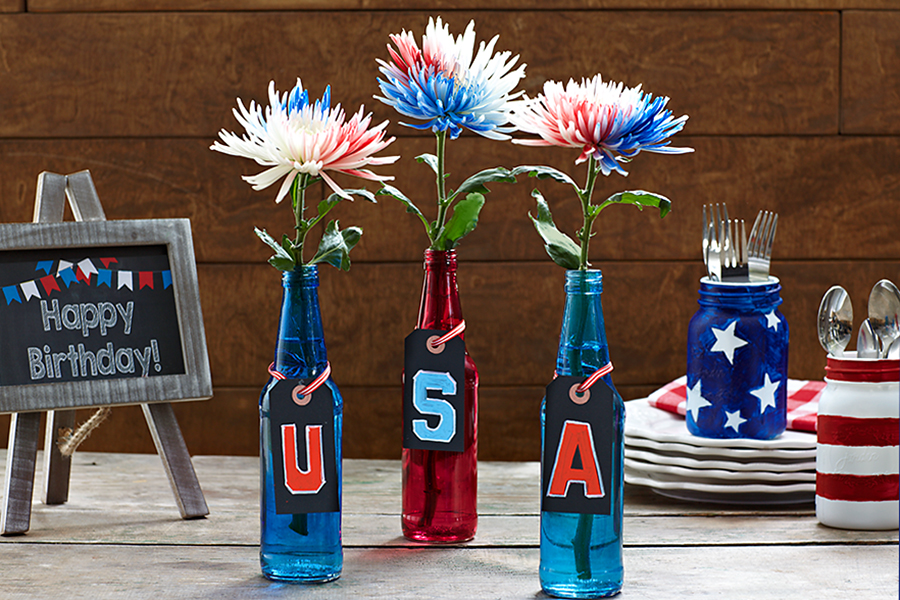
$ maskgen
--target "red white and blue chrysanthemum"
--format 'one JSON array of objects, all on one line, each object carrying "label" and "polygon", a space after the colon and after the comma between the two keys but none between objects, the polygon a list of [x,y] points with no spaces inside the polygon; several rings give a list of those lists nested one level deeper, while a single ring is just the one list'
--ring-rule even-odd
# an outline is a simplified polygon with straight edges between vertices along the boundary
[{"label": "red white and blue chrysanthemum", "polygon": [[524,75],[525,65],[514,66],[519,58],[508,51],[493,53],[499,36],[480,43],[476,52],[474,22],[469,23],[464,33],[454,39],[447,25],[439,18],[429,20],[420,50],[412,33],[405,31],[390,36],[397,49],[388,45],[391,62],[378,60],[380,71],[385,78],[378,80],[382,96],[377,98],[395,109],[404,116],[425,121],[421,124],[402,124],[418,129],[449,133],[451,139],[458,137],[464,128],[491,139],[506,140],[514,129],[509,126],[509,102],[519,96],[512,93]]},{"label": "red white and blue chrysanthemum", "polygon": [[674,117],[671,111],[665,108],[669,98],[652,96],[643,92],[640,85],[628,89],[623,83],[603,82],[599,73],[594,78],[577,83],[571,79],[565,86],[555,81],[545,82],[543,93],[532,99],[527,98],[514,103],[511,121],[519,131],[539,135],[541,139],[516,139],[514,143],[536,146],[557,146],[581,149],[576,165],[593,156],[605,176],[614,171],[627,175],[619,162],[626,162],[642,151],[669,154],[680,154],[694,151],[689,148],[675,148],[670,146],[669,138],[683,129],[688,116]]},{"label": "red white and blue chrysanthemum", "polygon": [[269,105],[264,108],[252,101],[247,109],[238,98],[238,108],[233,111],[236,118],[246,131],[242,137],[223,129],[219,135],[222,141],[213,143],[211,149],[228,154],[253,159],[258,164],[269,168],[255,175],[242,177],[257,190],[262,190],[283,179],[282,184],[276,196],[276,202],[280,202],[289,192],[296,177],[303,174],[322,178],[334,192],[347,199],[351,197],[325,173],[330,170],[374,181],[388,181],[394,177],[377,175],[365,167],[395,163],[399,156],[377,157],[373,156],[394,141],[393,137],[385,139],[386,121],[370,129],[371,114],[365,115],[363,107],[347,120],[341,106],[330,107],[330,85],[321,98],[312,103],[299,78],[292,91],[279,96],[273,80],[268,87]]},{"label": "red white and blue chrysanthemum", "polygon": [[588,257],[593,225],[602,210],[614,204],[630,204],[642,209],[646,207],[658,208],[661,218],[669,212],[672,203],[664,196],[640,190],[616,193],[598,204],[593,204],[593,193],[599,174],[607,176],[613,172],[628,175],[619,163],[626,163],[642,151],[667,154],[682,154],[694,151],[690,148],[671,148],[669,138],[683,129],[687,116],[675,117],[665,107],[669,99],[643,93],[640,86],[627,88],[621,83],[604,83],[597,74],[594,78],[577,83],[570,79],[566,86],[554,81],[545,82],[542,94],[533,99],[526,98],[513,103],[511,122],[520,131],[537,135],[538,139],[514,139],[514,143],[535,146],[556,146],[581,150],[575,164],[587,162],[587,179],[582,188],[565,173],[546,166],[523,165],[513,169],[512,173],[552,179],[572,186],[582,206],[583,226],[576,233],[578,242],[558,229],[543,195],[536,189],[531,193],[537,202],[537,216],[530,216],[551,258],[566,269],[586,270],[591,266]]}]

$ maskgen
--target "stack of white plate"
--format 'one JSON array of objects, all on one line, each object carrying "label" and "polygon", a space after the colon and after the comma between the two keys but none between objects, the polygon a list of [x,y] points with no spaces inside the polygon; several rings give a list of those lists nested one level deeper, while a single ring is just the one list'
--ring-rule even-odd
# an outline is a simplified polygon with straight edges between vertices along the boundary
[{"label": "stack of white plate", "polygon": [[625,453],[625,481],[630,484],[647,486],[662,495],[684,500],[736,504],[787,504],[813,502],[815,498],[815,464],[816,434],[789,430],[774,440],[732,439],[713,439],[694,436],[688,432],[684,417],[650,406],[647,399],[626,402]]}]

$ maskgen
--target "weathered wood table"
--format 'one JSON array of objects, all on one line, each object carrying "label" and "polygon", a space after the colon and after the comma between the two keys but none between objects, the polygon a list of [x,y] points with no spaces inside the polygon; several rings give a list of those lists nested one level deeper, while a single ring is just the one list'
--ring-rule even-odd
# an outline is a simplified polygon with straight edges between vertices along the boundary
[{"label": "weathered wood table", "polygon": [[[78,453],[74,457],[69,503],[55,507],[35,503],[28,535],[0,538],[0,597],[7,599],[43,599],[294,598],[486,599],[543,597],[538,580],[538,463],[480,463],[479,534],[471,543],[442,547],[428,547],[408,542],[399,534],[400,486],[399,461],[351,460],[344,461],[344,572],[339,581],[311,587],[271,583],[261,576],[258,564],[258,461],[251,457],[195,456],[194,464],[211,512],[207,518],[182,521],[158,456]],[[671,598],[782,599],[841,597],[871,600],[898,597],[898,532],[854,532],[831,529],[817,524],[812,504],[766,510],[689,503],[663,498],[645,489],[626,486],[625,585],[621,598]]]}]

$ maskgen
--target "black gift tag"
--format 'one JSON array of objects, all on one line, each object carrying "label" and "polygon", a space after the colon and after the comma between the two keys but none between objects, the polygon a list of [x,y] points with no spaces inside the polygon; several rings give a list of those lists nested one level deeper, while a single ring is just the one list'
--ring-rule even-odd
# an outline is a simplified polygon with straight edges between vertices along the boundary
[{"label": "black gift tag", "polygon": [[612,481],[612,446],[614,431],[614,393],[602,380],[598,380],[582,395],[576,389],[586,378],[561,375],[546,388],[544,447],[542,458],[542,511],[590,514],[610,514],[610,496]]},{"label": "black gift tag", "polygon": [[269,391],[270,429],[272,444],[276,514],[297,514],[340,511],[338,489],[333,398],[331,390],[323,384],[310,395],[301,396],[297,393],[308,383],[293,379],[279,380]]},{"label": "black gift tag", "polygon": [[417,329],[407,336],[405,343],[403,415],[403,447],[409,449],[439,450],[457,452],[464,451],[464,431],[465,343],[458,335],[436,348],[431,347],[430,341],[440,337],[447,332],[437,330]]}]

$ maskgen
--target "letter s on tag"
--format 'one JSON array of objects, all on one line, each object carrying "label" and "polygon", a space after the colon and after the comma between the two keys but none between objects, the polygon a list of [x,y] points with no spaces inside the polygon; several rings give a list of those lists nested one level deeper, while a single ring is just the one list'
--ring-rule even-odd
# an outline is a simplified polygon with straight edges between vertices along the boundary
[{"label": "letter s on tag", "polygon": [[283,460],[285,475],[285,485],[292,494],[316,494],[325,486],[326,481],[324,469],[324,454],[322,438],[322,425],[306,425],[305,430],[306,456],[308,457],[306,470],[301,469],[298,464],[298,458],[296,434],[296,424],[282,424],[281,428],[282,438]]},{"label": "letter s on tag", "polygon": [[456,411],[450,402],[440,398],[433,398],[428,396],[428,390],[436,390],[446,395],[456,395],[457,382],[449,373],[423,370],[419,370],[413,377],[413,405],[422,415],[436,415],[440,419],[434,428],[429,428],[426,419],[413,419],[412,424],[413,432],[420,440],[432,442],[449,443],[456,434]]}]

